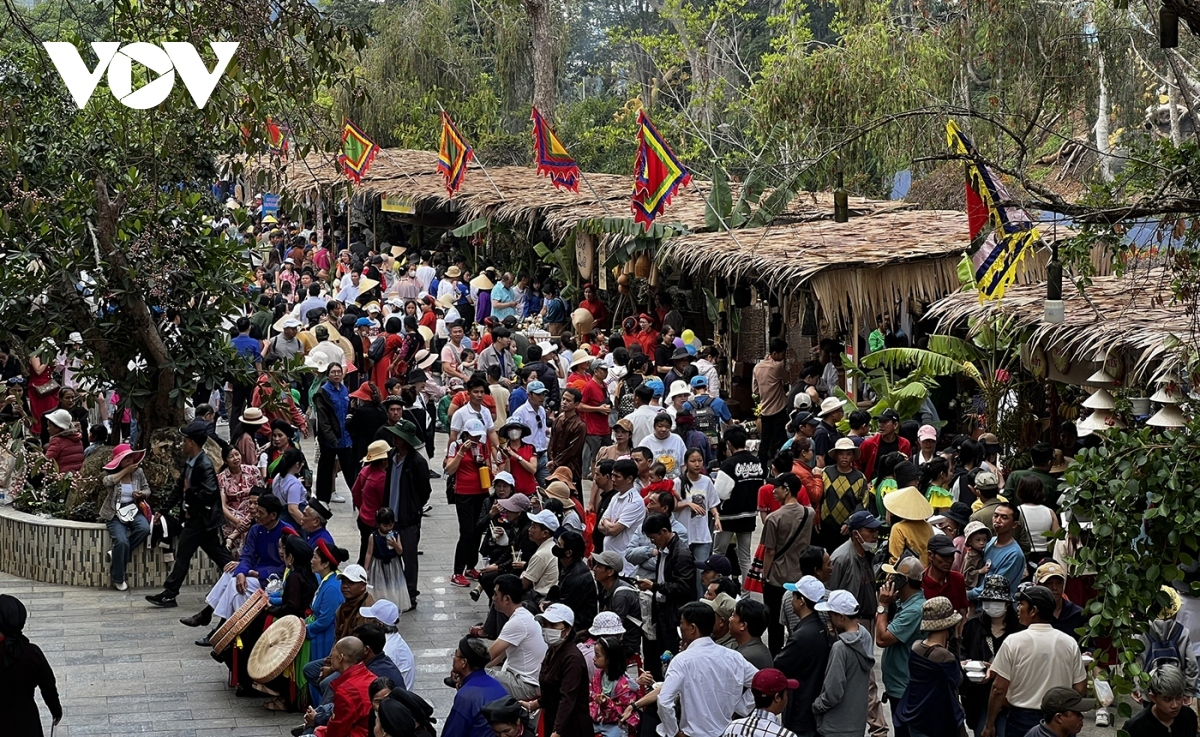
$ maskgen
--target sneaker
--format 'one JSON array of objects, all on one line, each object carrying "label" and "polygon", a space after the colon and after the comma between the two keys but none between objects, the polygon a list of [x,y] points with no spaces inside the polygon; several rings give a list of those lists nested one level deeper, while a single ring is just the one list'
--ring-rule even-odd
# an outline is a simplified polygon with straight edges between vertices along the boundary
[{"label": "sneaker", "polygon": [[465,577],[469,579],[476,580],[480,579],[480,574],[478,570],[472,568],[464,573]]},{"label": "sneaker", "polygon": [[218,418],[217,422],[217,426],[225,426],[229,424],[228,418],[222,416]]},{"label": "sneaker", "polygon": [[149,595],[145,597],[147,601],[161,608],[173,608],[178,606],[176,597],[165,592],[155,595]]},{"label": "sneaker", "polygon": [[113,587],[118,591],[127,591],[129,587],[126,581],[122,581],[120,582],[113,582]]},{"label": "sneaker", "polygon": [[105,554],[106,564],[111,565],[112,559],[112,549],[108,549]]},{"label": "sneaker", "polygon": [[335,503],[346,503],[347,499],[340,493],[334,493],[331,498],[331,501]]},{"label": "sneaker", "polygon": [[461,574],[453,574],[449,581],[451,585],[459,587],[469,587],[470,585],[468,579]]},{"label": "sneaker", "polygon": [[426,515],[430,513],[433,509],[433,504],[425,504],[421,511],[422,515]]},{"label": "sneaker", "polygon": [[1107,708],[1102,708],[1096,712],[1096,725],[1100,727],[1106,727],[1110,726],[1111,718]]}]

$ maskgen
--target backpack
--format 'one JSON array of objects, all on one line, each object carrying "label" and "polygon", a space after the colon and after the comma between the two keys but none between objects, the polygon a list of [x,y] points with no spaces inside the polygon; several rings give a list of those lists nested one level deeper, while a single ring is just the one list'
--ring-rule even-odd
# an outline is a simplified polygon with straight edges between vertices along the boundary
[{"label": "backpack", "polygon": [[372,361],[376,363],[380,362],[384,358],[386,350],[386,335],[380,335],[373,340],[368,349],[368,358]]},{"label": "backpack", "polygon": [[1184,627],[1177,622],[1173,622],[1169,637],[1166,642],[1159,641],[1152,630],[1147,633],[1147,647],[1143,655],[1143,670],[1148,673],[1156,667],[1167,664],[1180,665],[1179,646],[1183,635],[1185,631]]},{"label": "backpack", "polygon": [[[695,429],[709,438],[711,443],[720,439],[721,431],[721,422],[714,410],[712,397],[700,396],[692,399],[694,424]],[[700,403],[703,398],[706,402]]]},{"label": "backpack", "polygon": [[616,405],[618,419],[622,419],[630,414],[635,410],[634,395],[634,391],[638,386],[631,386],[627,376],[620,381],[617,392]]}]

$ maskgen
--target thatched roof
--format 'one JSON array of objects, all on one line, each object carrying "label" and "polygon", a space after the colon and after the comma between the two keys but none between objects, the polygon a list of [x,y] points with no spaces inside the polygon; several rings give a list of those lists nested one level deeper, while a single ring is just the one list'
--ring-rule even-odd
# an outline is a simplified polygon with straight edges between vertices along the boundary
[{"label": "thatched roof", "polygon": [[1150,380],[1168,371],[1177,370],[1178,356],[1167,347],[1177,338],[1190,344],[1190,316],[1185,306],[1173,302],[1169,274],[1163,269],[1132,270],[1122,276],[1098,277],[1086,291],[1086,298],[1068,284],[1064,285],[1065,321],[1061,324],[1044,323],[1042,319],[1046,288],[1045,282],[1010,287],[1000,301],[980,302],[974,293],[953,294],[933,305],[926,316],[938,319],[942,330],[965,325],[975,318],[1003,315],[1018,328],[1033,328],[1029,344],[1045,348],[1054,345],[1061,346],[1077,361],[1092,361],[1114,349],[1136,359],[1130,374],[1135,378]]},{"label": "thatched roof", "polygon": [[[731,282],[743,278],[761,281],[776,289],[792,290],[805,286],[812,290],[817,302],[834,325],[849,326],[852,307],[861,319],[870,320],[882,312],[890,312],[898,300],[934,301],[958,289],[957,264],[970,247],[968,218],[964,213],[944,210],[918,211],[889,212],[850,219],[846,224],[823,220],[757,229],[692,234],[669,240],[657,253],[658,262],[673,264],[696,276],[716,276]],[[1044,254],[1025,262],[1020,280],[1044,279]]]},{"label": "thatched roof", "polygon": [[[407,198],[420,208],[455,210],[461,223],[481,217],[528,229],[540,225],[561,241],[582,221],[606,218],[632,218],[630,207],[632,175],[587,173],[577,192],[559,190],[531,167],[505,166],[487,168],[491,182],[476,162],[470,165],[463,186],[452,198],[447,195],[442,176],[436,172],[437,153],[403,149],[381,149],[363,181],[353,187],[355,192]],[[305,159],[288,161],[283,170],[284,190],[297,195],[314,190],[343,189],[347,180],[330,155],[312,154]],[[705,203],[712,186],[708,181],[693,177],[690,185],[679,190],[658,222],[681,225],[691,231],[705,230]],[[800,192],[778,221],[802,221],[833,217],[832,193]],[[852,216],[910,208],[911,204],[852,197],[849,204]]]}]

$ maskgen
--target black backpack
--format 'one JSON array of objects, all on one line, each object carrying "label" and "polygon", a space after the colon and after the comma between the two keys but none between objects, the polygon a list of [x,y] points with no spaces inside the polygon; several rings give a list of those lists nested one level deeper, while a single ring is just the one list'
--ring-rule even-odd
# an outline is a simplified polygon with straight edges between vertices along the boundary
[{"label": "black backpack", "polygon": [[[721,422],[713,407],[713,399],[709,396],[702,395],[689,400],[693,407],[694,428],[709,438],[710,442],[719,441],[721,433]],[[706,400],[703,404],[700,400]]]},{"label": "black backpack", "polygon": [[384,359],[386,348],[386,336],[380,335],[373,340],[368,349],[368,358],[372,361],[377,363]]}]

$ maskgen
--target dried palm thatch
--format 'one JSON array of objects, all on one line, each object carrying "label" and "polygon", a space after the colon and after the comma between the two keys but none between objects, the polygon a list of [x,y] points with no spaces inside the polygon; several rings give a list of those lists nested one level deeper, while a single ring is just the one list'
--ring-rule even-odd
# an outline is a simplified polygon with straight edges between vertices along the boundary
[{"label": "dried palm thatch", "polygon": [[[850,219],[847,223],[817,220],[784,226],[685,235],[668,241],[657,255],[660,263],[671,263],[696,276],[714,276],[732,283],[740,279],[755,280],[782,291],[808,286],[830,322],[842,327],[849,327],[852,311],[861,318],[891,311],[898,300],[934,301],[959,289],[957,264],[970,248],[968,216],[958,211],[899,210]],[[1044,278],[1045,254],[1025,261],[1019,282]],[[1066,230],[1060,229],[1058,237],[1064,237]]]},{"label": "dried palm thatch", "polygon": [[1121,353],[1137,359],[1128,374],[1135,380],[1147,381],[1179,368],[1179,353],[1170,348],[1174,343],[1194,344],[1190,315],[1185,305],[1174,303],[1170,289],[1170,276],[1164,269],[1132,270],[1124,275],[1095,278],[1086,291],[1086,298],[1077,290],[1064,288],[1065,320],[1062,324],[1043,323],[1043,314],[1046,286],[1044,282],[1009,287],[1001,301],[980,302],[975,292],[953,294],[932,305],[927,316],[938,320],[939,329],[946,330],[971,323],[983,325],[988,317],[1002,316],[1016,329],[1033,329],[1028,344],[1045,349],[1051,346],[1060,346],[1076,361],[1091,361],[1110,352]]},{"label": "dried palm thatch", "polygon": [[[481,217],[523,228],[545,227],[557,241],[564,241],[581,221],[630,217],[631,176],[590,173],[578,193],[559,190],[532,168],[509,166],[489,168],[494,187],[477,164],[471,163],[463,186],[452,198],[447,195],[442,177],[436,172],[437,153],[418,150],[382,149],[362,182],[355,186],[355,192],[406,198],[418,207],[455,210],[461,222]],[[331,155],[312,153],[308,158],[288,161],[282,173],[286,191],[296,195],[345,186],[346,179]],[[658,222],[679,225],[690,231],[704,231],[706,202],[712,184],[694,177],[690,185],[679,190]],[[826,192],[800,192],[776,221],[799,222],[833,217],[833,195]],[[850,215],[859,216],[911,208],[912,204],[853,197],[849,201]],[[625,239],[605,238],[606,244]]]}]

